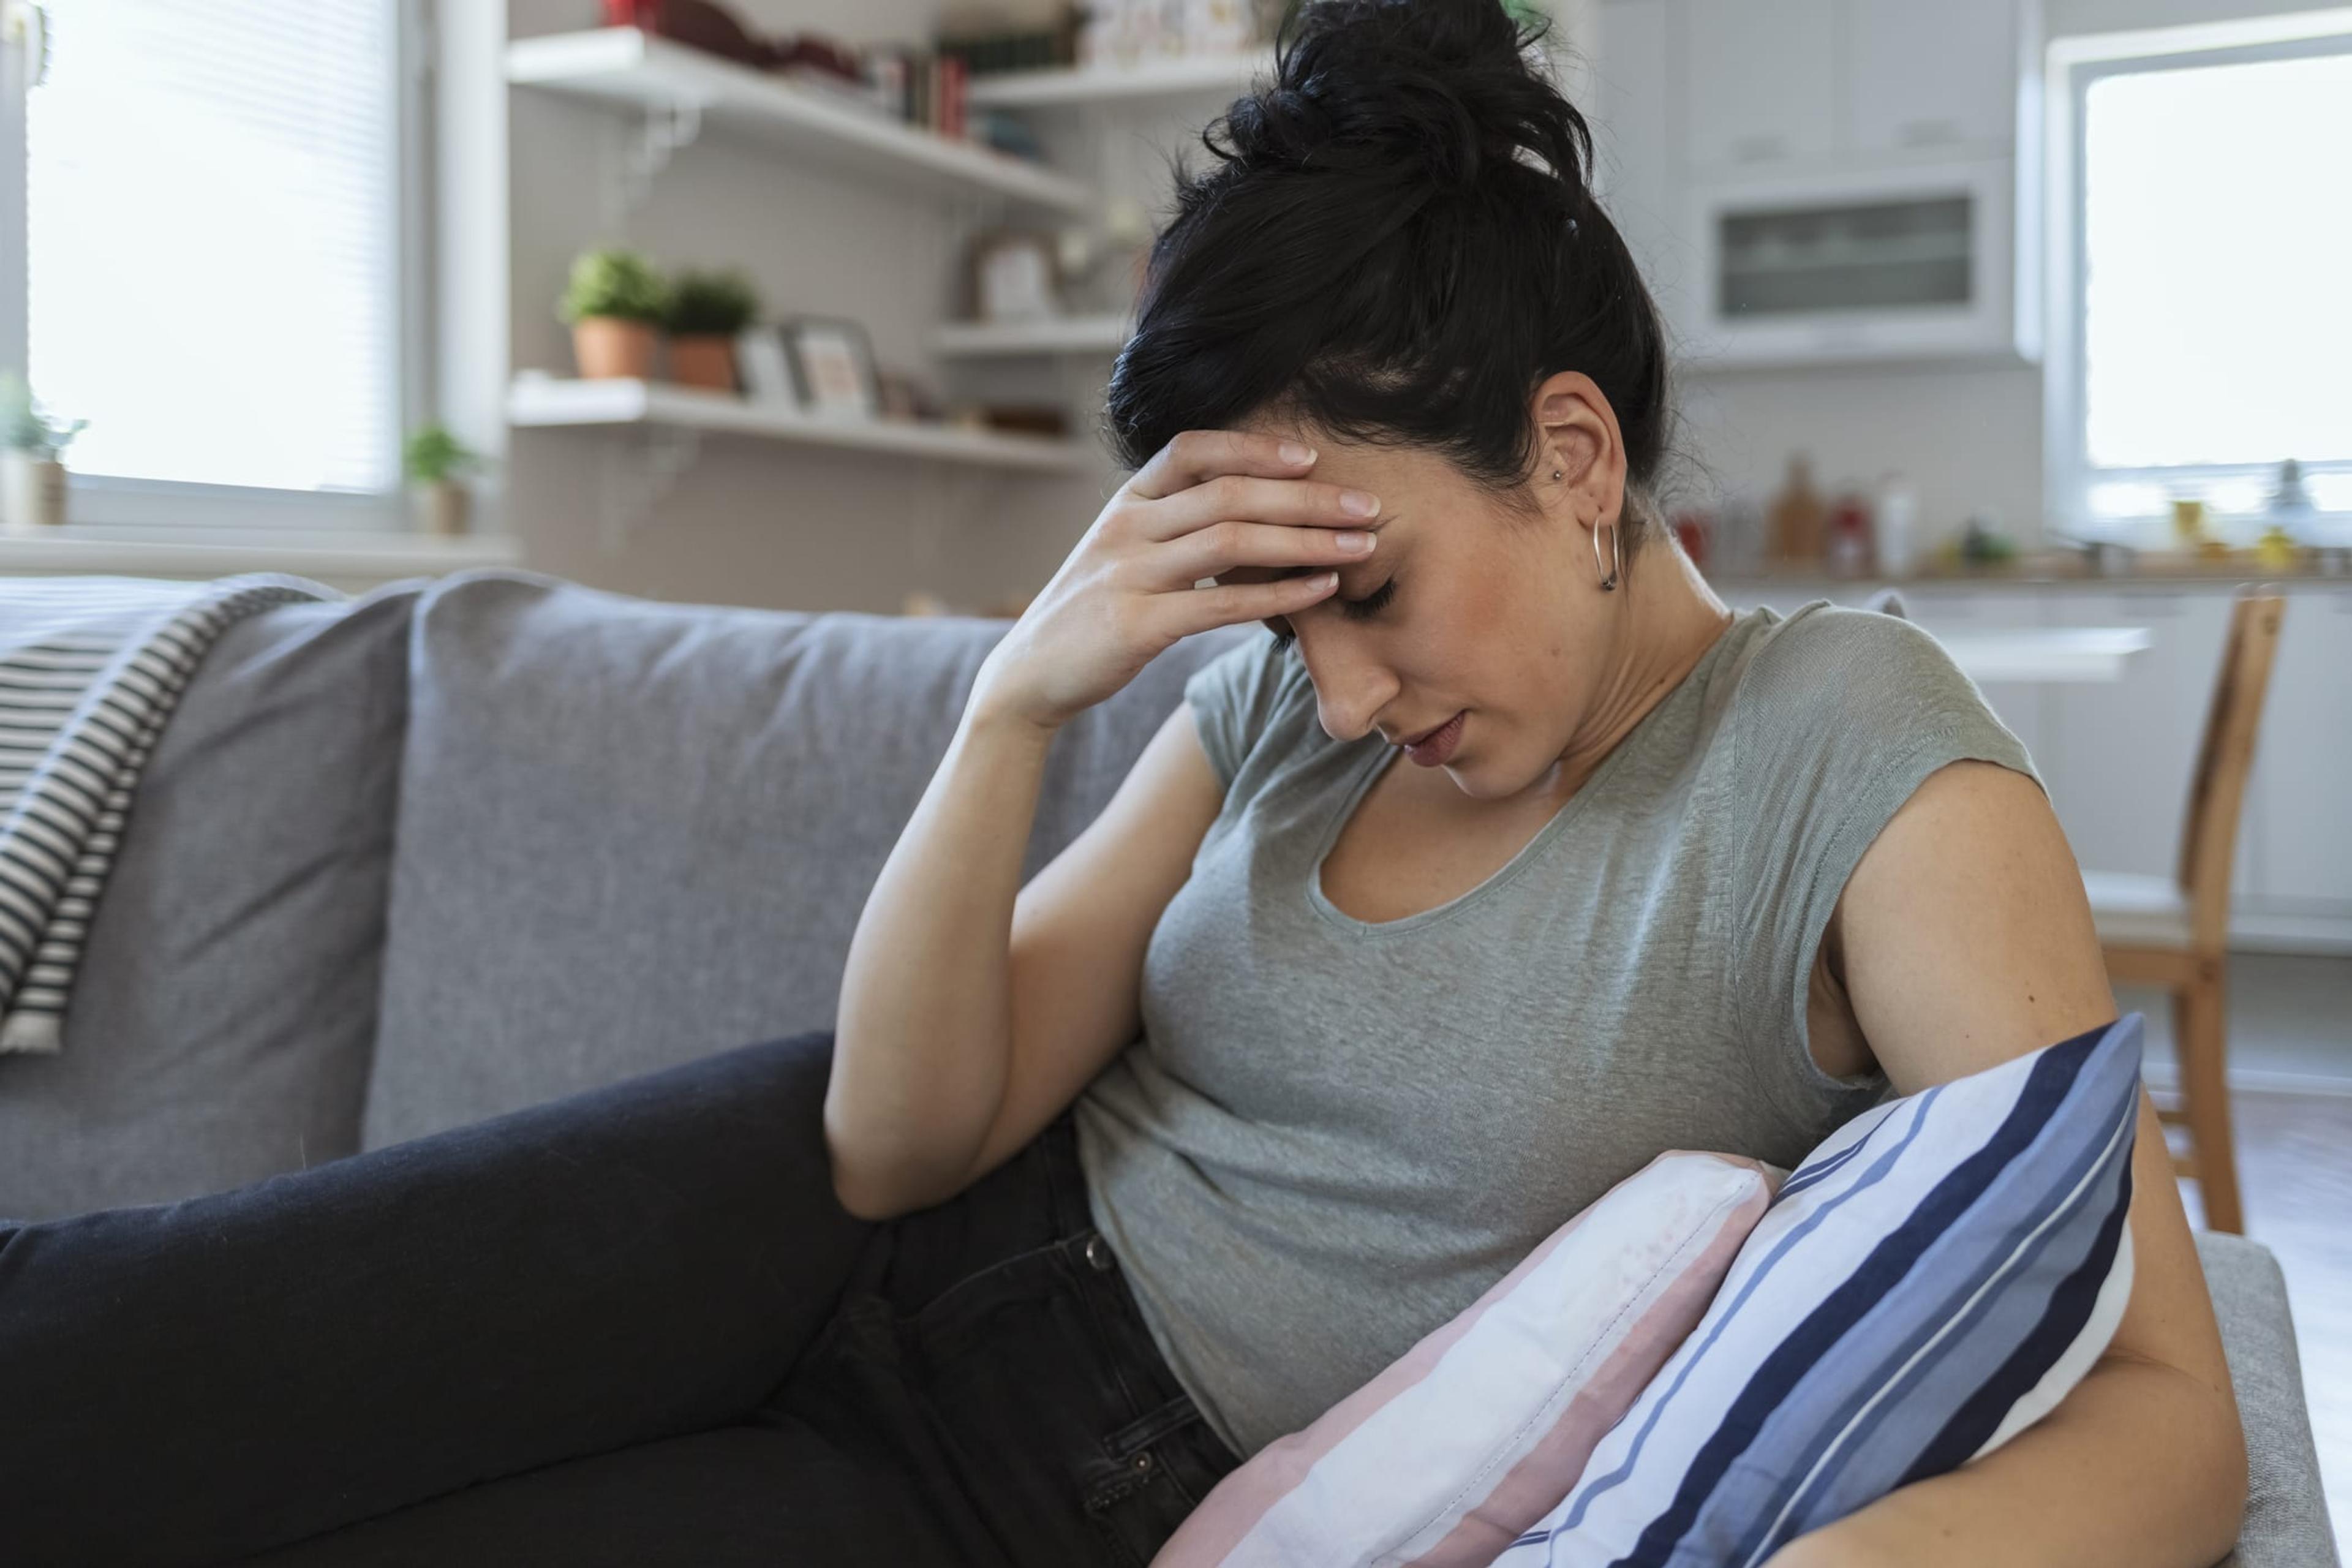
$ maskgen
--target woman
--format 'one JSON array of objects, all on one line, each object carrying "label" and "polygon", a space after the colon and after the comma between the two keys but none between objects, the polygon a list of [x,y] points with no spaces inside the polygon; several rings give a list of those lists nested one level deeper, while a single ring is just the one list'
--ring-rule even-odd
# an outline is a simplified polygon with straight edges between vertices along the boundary
[{"label": "woman", "polygon": [[[1908,1093],[2094,1027],[2115,1015],[2077,872],[2024,753],[1931,641],[1901,622],[1825,608],[1731,616],[1654,522],[1668,411],[1659,321],[1622,245],[1583,184],[1590,142],[1496,0],[1328,0],[1287,39],[1274,88],[1234,107],[1209,173],[1184,182],[1108,411],[1134,474],[982,668],[954,739],[863,910],[835,1032],[769,1043],[196,1203],[17,1228],[0,1258],[0,1361],[14,1561],[209,1562],[283,1543],[268,1562],[1143,1562],[1223,1473],[1322,1411],[1475,1298],[1555,1226],[1664,1147],[1717,1148],[1788,1163],[1887,1088]],[[1780,1552],[1776,1564],[2205,1564],[2228,1550],[2243,1500],[2244,1455],[2216,1330],[2153,1112],[2144,1105],[2133,1202],[2136,1293],[2112,1350],[2053,1415],[1979,1465],[1911,1487]],[[1269,628],[1201,668],[1105,812],[1026,887],[1018,873],[1052,736],[1186,634],[1255,619]]]}]

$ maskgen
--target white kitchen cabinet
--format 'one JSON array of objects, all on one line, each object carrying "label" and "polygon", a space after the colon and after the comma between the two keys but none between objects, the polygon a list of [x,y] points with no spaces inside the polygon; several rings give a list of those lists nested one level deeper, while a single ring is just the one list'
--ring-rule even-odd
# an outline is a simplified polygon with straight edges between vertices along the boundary
[{"label": "white kitchen cabinet", "polygon": [[1725,365],[1800,364],[1929,358],[2033,358],[2040,350],[2032,223],[2020,223],[2018,159],[2038,156],[2038,137],[2019,130],[2018,107],[2032,73],[2039,0],[1612,0],[1601,10],[1597,109],[1614,169],[1609,196],[1687,357]]},{"label": "white kitchen cabinet", "polygon": [[1861,154],[1952,154],[2010,146],[2014,141],[2019,53],[2017,12],[2011,5],[1969,0],[1845,0],[1849,8],[1851,136],[1853,148]]},{"label": "white kitchen cabinet", "polygon": [[1678,320],[1684,312],[1689,258],[1676,206],[1680,189],[1674,159],[1680,100],[1673,62],[1669,0],[1613,0],[1601,13],[1599,51],[1594,71],[1595,99],[1590,109],[1596,143],[1597,193],[1667,321]]},{"label": "white kitchen cabinet", "polygon": [[1687,88],[1687,159],[1696,167],[1778,166],[1826,158],[1836,145],[1839,113],[1838,52],[1840,0],[1683,0],[1684,54]]},{"label": "white kitchen cabinet", "polygon": [[2053,804],[2080,863],[2090,869],[2158,876],[2174,875],[2190,778],[2228,623],[2229,603],[2224,594],[2159,588],[2140,592],[2050,592],[2053,626],[2140,626],[2154,634],[2151,647],[2129,660],[2122,681],[2053,688],[2048,736]]},{"label": "white kitchen cabinet", "polygon": [[2262,906],[2283,915],[2334,916],[2352,921],[2352,590],[2310,589],[2290,593],[2250,787],[2249,809],[2261,815],[2258,889]]}]

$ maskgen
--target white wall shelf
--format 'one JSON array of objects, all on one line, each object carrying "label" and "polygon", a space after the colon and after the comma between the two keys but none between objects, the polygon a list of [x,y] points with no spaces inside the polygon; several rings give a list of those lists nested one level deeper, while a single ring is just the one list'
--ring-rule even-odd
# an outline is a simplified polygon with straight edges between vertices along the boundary
[{"label": "white wall shelf", "polygon": [[232,534],[192,527],[171,531],[104,531],[70,525],[41,533],[0,532],[0,571],[15,574],[91,574],[204,578],[252,571],[278,571],[333,582],[386,581],[476,567],[516,564],[521,557],[517,541],[509,535],[487,533],[452,537],[370,531],[251,530]]},{"label": "white wall shelf", "polygon": [[507,417],[512,426],[531,427],[650,426],[754,437],[969,464],[1055,472],[1080,470],[1088,461],[1088,448],[1080,442],[907,421],[826,418],[731,395],[631,379],[577,380],[529,374],[518,376],[509,389]]},{"label": "white wall shelf", "polygon": [[526,37],[509,44],[506,62],[508,80],[614,107],[660,113],[690,112],[726,133],[780,148],[809,161],[944,195],[986,191],[1032,208],[1074,215],[1092,210],[1094,195],[1078,182],[980,145],[900,123],[829,95],[628,26]]},{"label": "white wall shelf", "polygon": [[983,358],[1066,353],[1117,353],[1129,337],[1131,324],[1124,316],[1097,315],[1059,318],[1035,321],[951,323],[940,328],[932,337],[933,352],[943,358]]},{"label": "white wall shelf", "polygon": [[1240,54],[1178,57],[1127,67],[1064,68],[979,76],[970,81],[967,100],[971,105],[1003,108],[1046,108],[1218,90],[1244,91],[1257,75],[1271,73],[1275,60],[1271,48]]}]

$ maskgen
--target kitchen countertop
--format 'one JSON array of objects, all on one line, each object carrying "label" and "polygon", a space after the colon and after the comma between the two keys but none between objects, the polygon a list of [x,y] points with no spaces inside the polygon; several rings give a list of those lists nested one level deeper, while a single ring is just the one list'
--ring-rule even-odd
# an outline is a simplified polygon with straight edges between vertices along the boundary
[{"label": "kitchen countertop", "polygon": [[1839,594],[1865,593],[1891,585],[1906,595],[1991,589],[2055,588],[2131,593],[2228,589],[2242,584],[2275,584],[2290,589],[2315,588],[2352,591],[2352,574],[2326,574],[2310,566],[2284,571],[2265,568],[2248,556],[2216,562],[2145,555],[2137,570],[2111,574],[2095,574],[2070,552],[2027,555],[2007,564],[1970,568],[1936,566],[1900,579],[1876,575],[1857,578],[1839,578],[1823,566],[1776,563],[1758,571],[1705,574],[1717,588],[1818,587]]}]

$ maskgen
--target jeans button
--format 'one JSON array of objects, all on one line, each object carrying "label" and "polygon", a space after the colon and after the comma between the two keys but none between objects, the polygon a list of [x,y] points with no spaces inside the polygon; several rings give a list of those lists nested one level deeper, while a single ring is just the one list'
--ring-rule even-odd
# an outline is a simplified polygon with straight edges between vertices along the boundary
[{"label": "jeans button", "polygon": [[1115,1267],[1115,1259],[1106,1243],[1098,1233],[1087,1239],[1084,1251],[1087,1261],[1097,1270],[1108,1271]]}]

